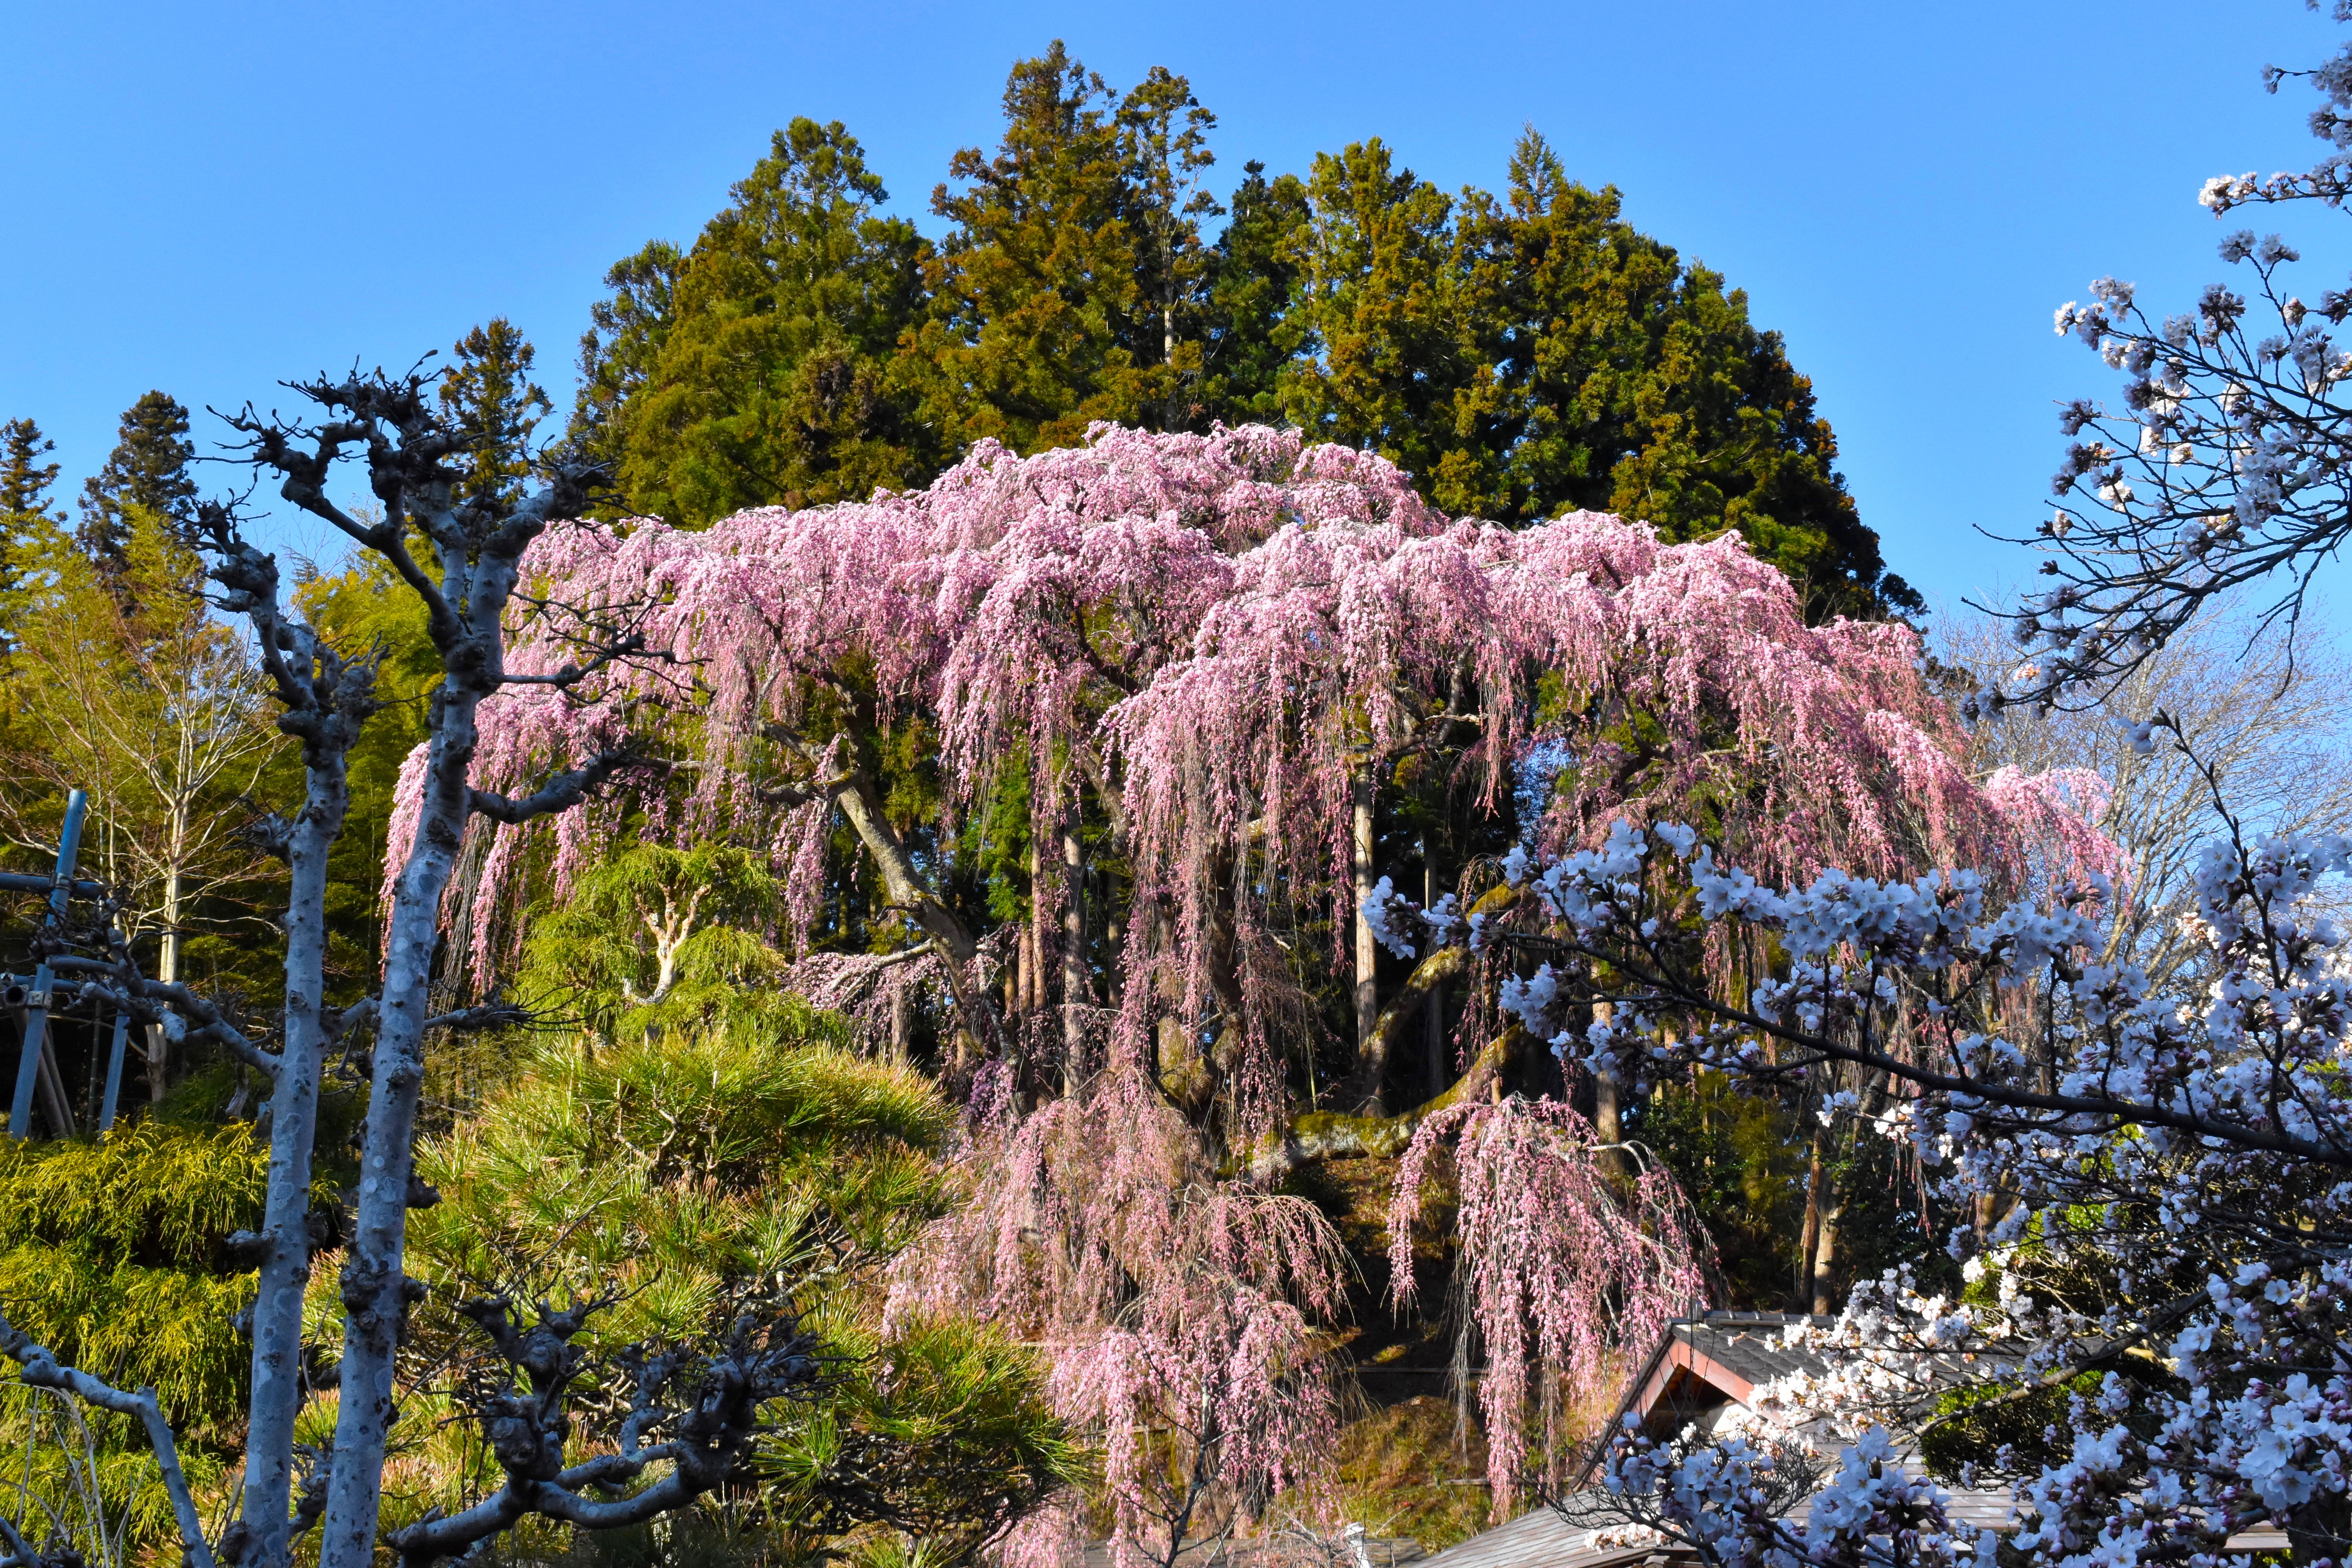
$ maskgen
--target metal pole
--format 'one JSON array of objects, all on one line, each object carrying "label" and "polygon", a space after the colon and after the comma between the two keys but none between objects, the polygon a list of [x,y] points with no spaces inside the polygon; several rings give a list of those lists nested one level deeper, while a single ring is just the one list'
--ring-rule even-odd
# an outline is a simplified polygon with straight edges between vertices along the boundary
[{"label": "metal pole", "polygon": [[[45,956],[38,964],[21,1027],[21,1053],[8,1126],[9,1137],[21,1142],[29,1135],[32,1096],[46,1043],[46,1027],[54,975]],[[80,834],[88,804],[87,792],[74,789],[69,795],[60,839],[56,875],[50,890],[47,927],[63,923],[71,896]]]},{"label": "metal pole", "polygon": [[105,1081],[98,1130],[102,1134],[114,1125],[126,1051],[127,1037],[131,1020],[128,1013],[118,1007]]}]

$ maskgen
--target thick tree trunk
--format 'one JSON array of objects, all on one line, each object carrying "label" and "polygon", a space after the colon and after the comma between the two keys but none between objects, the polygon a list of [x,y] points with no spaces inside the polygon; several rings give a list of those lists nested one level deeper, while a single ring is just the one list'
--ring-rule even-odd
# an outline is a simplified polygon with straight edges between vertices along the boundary
[{"label": "thick tree trunk", "polygon": [[1806,1310],[1811,1298],[1812,1266],[1820,1234],[1825,1194],[1826,1172],[1826,1130],[1817,1126],[1811,1138],[1807,1178],[1805,1212],[1795,1265],[1792,1292],[1800,1310]]},{"label": "thick tree trunk", "polygon": [[1066,811],[1059,836],[1063,887],[1062,929],[1060,949],[1060,990],[1066,1093],[1073,1087],[1072,1077],[1083,1068],[1086,1045],[1083,1008],[1093,1002],[1086,949],[1085,867],[1078,804],[1074,798]]},{"label": "thick tree trunk", "polygon": [[273,1566],[290,1563],[289,1529],[295,1423],[303,1402],[302,1308],[311,1269],[310,1192],[318,1103],[326,1043],[323,1001],[326,942],[324,914],[330,851],[341,831],[348,805],[346,756],[340,751],[310,760],[305,806],[290,832],[284,1034],[270,1103],[271,1145],[261,1238],[263,1247],[252,1330],[251,1387],[242,1510],[247,1542],[244,1561]]},{"label": "thick tree trunk", "polygon": [[1353,785],[1352,843],[1352,878],[1354,896],[1354,976],[1353,994],[1358,1056],[1353,1085],[1365,1114],[1382,1115],[1386,1062],[1385,1037],[1380,1033],[1377,974],[1379,944],[1362,908],[1373,887],[1375,784],[1368,768],[1359,773]]},{"label": "thick tree trunk", "polygon": [[377,1531],[382,1473],[389,1430],[397,1414],[394,1399],[396,1348],[410,1299],[404,1267],[407,1202],[414,1161],[415,1125],[423,1077],[423,1045],[441,900],[455,865],[470,810],[469,769],[478,743],[475,711],[480,699],[452,669],[452,681],[436,692],[423,803],[414,845],[395,884],[353,1233],[341,1280],[346,1321],[333,1464],[320,1550],[320,1568],[372,1568]]},{"label": "thick tree trunk", "polygon": [[[1443,983],[1431,983],[1424,1006],[1424,1051],[1426,1066],[1426,1093],[1431,1100],[1443,1093],[1451,1079],[1451,1064],[1446,1046],[1444,1017],[1445,992]],[[1422,847],[1424,869],[1423,908],[1434,907],[1438,899],[1435,866],[1424,842]]]},{"label": "thick tree trunk", "polygon": [[1817,1239],[1811,1261],[1811,1311],[1816,1315],[1828,1315],[1833,1311],[1838,1229],[1846,1197],[1832,1180],[1830,1192],[1821,1209]]}]

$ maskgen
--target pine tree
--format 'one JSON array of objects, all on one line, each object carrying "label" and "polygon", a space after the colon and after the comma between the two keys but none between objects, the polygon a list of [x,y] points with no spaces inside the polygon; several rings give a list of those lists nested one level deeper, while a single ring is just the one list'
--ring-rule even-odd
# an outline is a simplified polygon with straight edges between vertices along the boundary
[{"label": "pine tree", "polygon": [[1305,184],[1293,174],[1266,180],[1262,162],[1246,163],[1244,180],[1231,196],[1230,217],[1213,249],[1208,297],[1204,308],[1203,381],[1199,399],[1202,423],[1282,423],[1279,380],[1305,337],[1304,315],[1292,315],[1300,274],[1299,255],[1294,237],[1309,218]]},{"label": "pine tree", "polygon": [[59,472],[59,464],[37,460],[54,449],[54,442],[44,437],[33,418],[21,417],[0,423],[0,654],[15,650],[18,640],[12,628],[22,626],[29,567],[64,519],[63,512],[48,511],[50,491]]},{"label": "pine tree", "polygon": [[444,372],[437,395],[466,444],[466,477],[459,488],[463,498],[486,500],[501,511],[518,503],[533,466],[530,437],[540,418],[552,410],[546,392],[529,378],[536,350],[507,317],[500,316],[475,328],[453,346],[457,361]]},{"label": "pine tree", "polygon": [[76,540],[110,580],[119,580],[126,567],[130,529],[125,510],[141,507],[164,518],[184,521],[192,516],[196,487],[187,470],[194,454],[187,409],[161,390],[150,390],[121,416],[118,442],[100,473],[85,480]]},{"label": "pine tree", "polygon": [[624,416],[635,395],[650,382],[672,320],[676,286],[684,258],[674,244],[657,238],[609,268],[603,282],[612,294],[591,306],[591,327],[582,337],[579,353],[580,385],[566,438],[582,453],[618,471],[627,447]]},{"label": "pine tree", "polygon": [[1157,311],[1160,338],[1157,358],[1159,405],[1149,421],[1162,429],[1183,428],[1198,417],[1204,360],[1198,317],[1207,299],[1217,257],[1202,243],[1200,220],[1224,213],[1202,182],[1215,159],[1205,140],[1216,119],[1194,99],[1185,79],[1156,65],[1123,100],[1116,116],[1136,218],[1140,290],[1149,309]]},{"label": "pine tree", "polygon": [[898,341],[923,312],[921,266],[929,247],[909,222],[877,215],[888,195],[845,126],[799,118],[773,135],[769,156],[760,162],[684,258],[659,242],[615,268],[583,353],[583,413],[573,428],[604,443],[632,510],[700,524],[745,507],[863,499],[877,487],[919,484],[938,468],[940,446],[915,418],[915,393],[894,379]]},{"label": "pine tree", "polygon": [[42,464],[36,460],[54,449],[54,441],[45,437],[35,421],[26,416],[0,423],[0,518],[47,516],[48,494],[60,470],[57,462]]}]

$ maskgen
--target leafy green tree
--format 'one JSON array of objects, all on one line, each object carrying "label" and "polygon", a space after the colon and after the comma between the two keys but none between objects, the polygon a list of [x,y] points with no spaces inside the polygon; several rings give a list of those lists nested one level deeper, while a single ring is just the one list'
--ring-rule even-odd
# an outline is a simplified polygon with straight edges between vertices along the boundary
[{"label": "leafy green tree", "polygon": [[454,345],[455,362],[444,372],[437,395],[466,447],[460,463],[466,476],[457,488],[459,500],[481,499],[500,510],[512,510],[532,468],[530,438],[539,420],[552,410],[546,392],[529,378],[536,350],[507,317],[500,316],[473,329]]},{"label": "leafy green tree", "polygon": [[607,269],[603,284],[613,293],[591,305],[591,325],[581,340],[579,353],[580,384],[566,437],[583,454],[617,473],[625,453],[625,428],[622,416],[636,394],[649,383],[672,320],[677,280],[685,259],[675,245],[658,238]]},{"label": "leafy green tree", "polygon": [[1171,201],[1201,163],[1200,130],[1181,79],[1160,75],[1134,99],[1123,125],[1119,100],[1056,40],[1045,55],[1015,64],[1003,94],[1005,125],[995,158],[967,147],[950,160],[950,181],[934,190],[932,210],[956,226],[927,267],[933,315],[910,340],[911,373],[925,388],[925,416],[961,444],[990,436],[1024,453],[1076,442],[1094,420],[1143,423],[1163,411],[1172,378],[1161,371],[1173,299],[1165,313],[1148,286],[1147,264],[1162,259],[1166,283],[1174,289],[1189,266],[1185,232],[1198,222],[1175,210],[1157,237],[1141,233],[1142,205],[1132,177],[1158,128],[1165,189]]},{"label": "leafy green tree", "polygon": [[118,441],[100,472],[85,480],[77,538],[85,552],[101,563],[110,577],[119,575],[125,563],[130,534],[126,510],[136,507],[163,517],[181,521],[189,517],[197,490],[187,467],[194,456],[187,409],[163,391],[152,390],[141,396],[121,417]]},{"label": "leafy green tree", "polygon": [[49,512],[49,495],[59,471],[58,463],[38,461],[55,447],[30,417],[21,417],[0,423],[0,654],[15,648],[25,609],[30,559],[47,547],[65,520],[64,512]]},{"label": "leafy green tree", "polygon": [[1299,345],[1280,378],[1281,405],[1288,418],[1321,438],[1376,448],[1426,483],[1457,443],[1454,417],[1458,395],[1480,373],[1463,354],[1449,198],[1432,184],[1393,165],[1390,148],[1375,138],[1317,158],[1305,186],[1307,219],[1292,237],[1297,267],[1290,317],[1299,330]]},{"label": "leafy green tree", "polygon": [[[881,1270],[950,1200],[940,1155],[958,1118],[929,1081],[911,1068],[862,1060],[838,1047],[836,1025],[793,1000],[759,1031],[676,1028],[590,1054],[553,1038],[532,1054],[522,1074],[419,1156],[419,1173],[441,1195],[412,1223],[410,1268],[432,1288],[414,1330],[412,1361],[426,1376],[404,1404],[403,1430],[423,1443],[422,1491],[398,1505],[416,1510],[462,1491],[481,1455],[429,1447],[446,1396],[429,1383],[441,1366],[466,1372],[476,1333],[448,1304],[491,1289],[535,1300],[613,1299],[580,1342],[590,1350],[635,1342],[673,1342],[720,1328],[747,1297],[787,1297],[840,1357],[828,1386],[813,1401],[775,1405],[761,1456],[761,1496],[726,1500],[731,1527],[764,1529],[790,1556],[878,1526],[942,1567],[964,1561],[1076,1475],[1076,1454],[1045,1397],[1043,1370],[1031,1352],[992,1329],[911,1312],[885,1327]],[[331,1300],[335,1285],[321,1270],[311,1293]],[[591,1415],[583,1439],[610,1436]]]},{"label": "leafy green tree", "polygon": [[[264,863],[244,832],[254,814],[248,804],[283,741],[268,713],[265,683],[243,643],[214,617],[203,595],[203,565],[170,520],[139,504],[124,507],[121,556],[114,567],[58,535],[35,563],[38,583],[18,624],[23,640],[9,682],[17,742],[0,754],[0,817],[11,837],[34,853],[54,846],[58,816],[70,789],[89,790],[91,814],[82,842],[82,863],[113,890],[125,936],[147,948],[149,972],[165,982],[190,979],[192,945],[212,973],[244,963],[249,944],[233,940],[251,910]],[[162,1035],[148,1035],[150,1094],[160,1100],[169,1086]]]},{"label": "leafy green tree", "polygon": [[[54,449],[54,441],[46,437],[32,418],[21,417],[0,423],[0,514],[9,518],[47,516],[48,495],[60,471],[57,462],[40,463],[37,459]],[[55,521],[64,521],[64,513],[58,512]]]},{"label": "leafy green tree", "polygon": [[877,487],[917,483],[936,470],[940,454],[914,416],[914,398],[891,374],[898,341],[922,311],[921,265],[929,247],[909,222],[877,215],[888,194],[842,123],[793,119],[683,258],[658,244],[619,266],[583,354],[583,432],[608,426],[628,506],[691,525],[748,507],[861,499]]},{"label": "leafy green tree", "polygon": [[1294,237],[1307,226],[1309,216],[1306,184],[1293,174],[1266,179],[1263,163],[1251,161],[1231,199],[1228,221],[1213,247],[1204,316],[1202,379],[1196,424],[1281,423],[1285,417],[1280,395],[1281,377],[1304,340],[1306,315],[1292,310],[1300,290],[1301,263]]},{"label": "leafy green tree", "polygon": [[1466,363],[1498,370],[1470,380],[1454,412],[1456,446],[1433,476],[1440,505],[1507,520],[1545,518],[1576,508],[1610,510],[1654,524],[1669,539],[1688,539],[1738,527],[1755,549],[1808,588],[1814,614],[1918,608],[1917,595],[1885,571],[1875,534],[1864,526],[1835,468],[1836,437],[1816,409],[1811,382],[1790,367],[1780,335],[1753,326],[1744,292],[1623,222],[1616,189],[1592,190],[1570,180],[1553,150],[1530,128],[1515,149],[1504,198],[1466,191],[1459,224]]},{"label": "leafy green tree", "polygon": [[783,889],[758,855],[709,841],[681,851],[647,839],[578,876],[569,899],[532,921],[526,951],[525,991],[534,1005],[576,1015],[585,1036],[609,1042],[690,1026],[723,1036],[777,1028],[783,1000],[774,986],[789,960],[762,938],[779,915]]},{"label": "leafy green tree", "polygon": [[1195,100],[1186,80],[1156,65],[1121,103],[1116,116],[1139,239],[1138,260],[1143,299],[1159,318],[1160,405],[1148,421],[1160,428],[1182,428],[1197,416],[1197,390],[1205,364],[1199,317],[1218,258],[1202,240],[1201,220],[1224,212],[1202,184],[1215,159],[1206,142],[1216,118]]}]

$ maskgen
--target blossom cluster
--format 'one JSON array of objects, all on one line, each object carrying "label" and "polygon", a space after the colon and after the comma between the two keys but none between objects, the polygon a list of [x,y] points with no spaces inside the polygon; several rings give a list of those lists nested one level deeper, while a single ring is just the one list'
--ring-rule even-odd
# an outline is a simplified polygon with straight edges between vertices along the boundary
[{"label": "blossom cluster", "polygon": [[[2193,876],[2200,956],[2161,988],[2126,964],[2098,963],[2111,886],[2099,867],[2048,901],[1995,900],[1981,878],[1958,870],[1885,881],[1831,870],[1798,885],[1759,880],[1680,825],[1618,822],[1598,845],[1569,854],[1517,853],[1500,867],[1517,901],[1458,938],[1514,965],[1501,1004],[1565,1058],[1628,1079],[1710,1066],[1754,1081],[1827,1060],[1880,1075],[1891,1102],[1881,1130],[1907,1142],[1945,1197],[1980,1220],[1950,1241],[1972,1284],[1960,1300],[1921,1296],[1901,1279],[1858,1290],[1837,1325],[1792,1331],[1841,1352],[1837,1374],[1773,1390],[1788,1424],[1842,1425],[1850,1441],[1806,1523],[1761,1507],[1770,1454],[1752,1436],[1673,1446],[1630,1435],[1617,1444],[1610,1475],[1639,1521],[1753,1563],[1918,1562],[1977,1550],[1968,1531],[1941,1525],[1933,1491],[1885,1458],[1884,1434],[1932,1425],[1958,1374],[2050,1413],[2038,1450],[1986,1455],[1986,1471],[2013,1477],[2023,1522],[2002,1550],[2022,1563],[2149,1563],[2263,1525],[2326,1539],[2352,1487],[2352,950],[2320,902],[2330,881],[2352,872],[2352,843],[2328,834],[2287,834],[2210,846]],[[1768,936],[1781,961],[1747,996],[1724,996],[1702,959],[1710,932]]]}]

